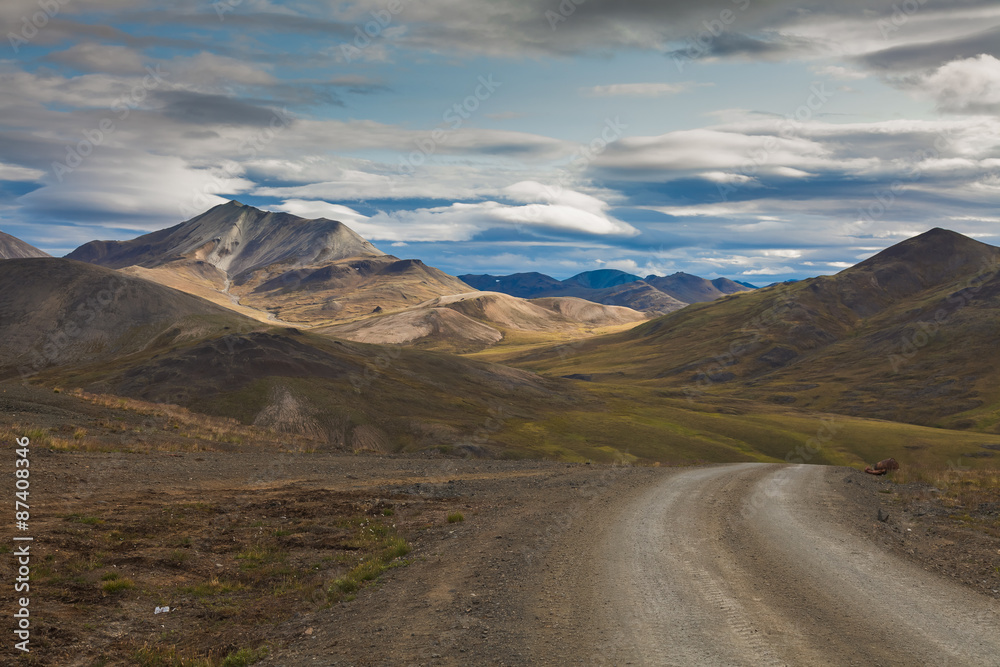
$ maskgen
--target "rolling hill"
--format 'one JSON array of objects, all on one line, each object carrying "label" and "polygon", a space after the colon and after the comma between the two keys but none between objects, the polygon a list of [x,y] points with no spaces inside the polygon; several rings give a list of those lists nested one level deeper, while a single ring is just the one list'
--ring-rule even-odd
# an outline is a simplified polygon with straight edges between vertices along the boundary
[{"label": "rolling hill", "polygon": [[754,289],[746,285],[724,278],[717,278],[710,281],[704,278],[681,272],[662,277],[652,275],[645,277],[645,282],[662,291],[680,300],[692,304],[713,301],[727,295]]},{"label": "rolling hill", "polygon": [[48,254],[33,246],[15,237],[0,231],[0,260],[39,257],[48,257]]},{"label": "rolling hill", "polygon": [[524,298],[567,296],[580,298],[602,304],[624,306],[654,314],[665,314],[676,311],[691,303],[710,301],[739,291],[750,291],[752,287],[720,277],[712,281],[688,274],[678,273],[666,277],[648,276],[644,278],[618,270],[603,269],[581,273],[562,281],[537,273],[522,273],[505,276],[481,275],[462,275],[460,279],[480,290],[500,292]]},{"label": "rolling hill", "polygon": [[19,369],[25,373],[34,373],[53,367],[84,363],[106,363],[153,346],[163,345],[239,325],[243,319],[230,311],[189,295],[156,284],[126,276],[109,269],[70,260],[54,258],[29,258],[0,261],[0,336],[5,341],[0,350],[0,377],[9,376]]},{"label": "rolling hill", "polygon": [[414,305],[436,296],[470,291],[467,284],[417,260],[402,260],[384,253],[337,220],[307,219],[288,214],[263,211],[232,200],[178,225],[127,241],[93,241],[74,250],[67,258],[110,267],[196,295],[260,320],[305,323],[351,319],[371,312],[373,308],[394,309]]},{"label": "rolling hill", "polygon": [[405,345],[456,352],[466,352],[484,349],[513,334],[526,332],[535,333],[570,334],[580,337],[593,334],[595,329],[631,324],[647,320],[646,314],[629,308],[603,305],[571,297],[555,297],[527,300],[496,292],[472,292],[435,298],[408,310],[366,318],[355,322],[316,329],[316,332],[360,342]]},{"label": "rolling hill", "polygon": [[[204,415],[231,419],[260,432],[247,444],[222,421],[212,422],[213,441],[229,449],[283,441],[310,448],[382,452],[417,451],[484,456],[539,456],[615,462],[780,461],[832,427],[840,435],[810,457],[810,462],[859,463],[879,454],[953,456],[990,454],[1000,438],[977,432],[962,433],[821,412],[770,400],[767,386],[750,398],[707,390],[690,402],[681,387],[698,369],[680,374],[681,386],[671,386],[663,356],[672,346],[693,348],[692,341],[666,335],[663,323],[716,309],[721,313],[765,297],[783,305],[788,302],[765,292],[732,296],[639,326],[637,332],[604,338],[598,345],[572,338],[530,362],[571,378],[549,377],[476,358],[396,346],[361,344],[256,321],[187,294],[104,268],[67,259],[13,259],[0,263],[0,334],[7,341],[0,356],[0,400],[6,407],[0,422],[17,431],[43,413],[49,428],[73,435],[85,414],[92,415],[90,446],[121,448],[143,436],[116,428],[121,411],[139,410],[131,421],[141,426],[148,403],[131,406],[115,396],[162,404],[169,415],[171,403]],[[476,322],[470,314],[524,321],[507,307],[523,308],[527,304],[497,294],[494,298],[444,298],[422,312]],[[599,306],[571,299],[540,299],[529,308],[582,320],[604,316]],[[985,304],[996,284],[983,280],[970,287]],[[723,334],[718,326],[701,330],[710,343]],[[782,330],[777,317],[761,321],[777,335]],[[93,400],[117,410],[102,413]],[[200,436],[198,447],[215,446]],[[973,315],[972,299],[962,311]],[[630,348],[614,348],[625,339]]]},{"label": "rolling hill", "polygon": [[266,325],[191,295],[106,268],[66,259],[44,258],[0,261],[0,333],[6,342],[0,350],[0,381],[20,381],[177,405],[209,415],[234,418],[242,423],[316,438],[318,446],[388,452],[403,449],[474,446],[485,452],[485,439],[474,436],[499,411],[511,418],[536,418],[542,409],[579,403],[584,399],[561,381],[548,380],[525,371],[449,355],[337,341],[289,328]]},{"label": "rolling hill", "polygon": [[898,244],[834,276],[825,276],[730,296],[653,320],[624,333],[580,342],[569,356],[564,350],[539,350],[513,360],[517,365],[554,374],[585,373],[599,380],[665,387],[694,400],[730,396],[843,414],[1000,433],[1000,344],[996,324],[1000,315],[1000,250],[951,231],[936,229]]}]

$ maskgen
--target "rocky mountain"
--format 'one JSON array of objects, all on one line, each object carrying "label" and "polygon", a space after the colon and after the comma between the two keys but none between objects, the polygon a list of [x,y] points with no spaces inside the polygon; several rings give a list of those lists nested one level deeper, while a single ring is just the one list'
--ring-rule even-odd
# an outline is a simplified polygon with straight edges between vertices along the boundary
[{"label": "rocky mountain", "polygon": [[812,409],[930,425],[1000,431],[1000,338],[997,327],[1000,316],[1000,249],[943,229],[935,229],[896,245],[836,275],[780,284],[736,297],[728,296],[650,321],[627,332],[581,342],[570,355],[555,351],[531,353],[518,362],[530,368],[562,373],[565,369],[621,381],[628,378],[661,384],[693,399],[717,395],[768,401]]},{"label": "rocky mountain", "polygon": [[39,257],[48,257],[48,254],[21,240],[4,232],[0,232],[0,260]]},{"label": "rocky mountain", "polygon": [[178,225],[127,241],[92,241],[73,251],[66,258],[94,263],[113,268],[132,266],[153,268],[183,259],[201,261],[216,268],[231,278],[254,269],[280,263],[289,269],[354,257],[378,257],[386,255],[340,222],[326,219],[307,220],[290,214],[264,211],[231,200]]},{"label": "rocky mountain", "polygon": [[562,281],[537,273],[522,273],[505,276],[481,275],[464,275],[459,278],[480,290],[501,292],[524,298],[563,296],[577,297],[602,304],[624,306],[654,314],[664,314],[676,311],[691,303],[710,301],[732,293],[751,290],[755,288],[720,277],[712,281],[688,274],[680,273],[665,277],[651,275],[644,278],[618,270],[604,269],[581,273]]},{"label": "rocky mountain", "polygon": [[93,241],[73,251],[67,258],[114,268],[199,296],[257,319],[311,324],[316,322],[349,319],[369,313],[375,308],[396,309],[415,305],[436,296],[470,291],[467,284],[417,260],[403,260],[384,253],[340,222],[326,219],[306,219],[285,213],[273,213],[232,201],[178,225],[127,241]]}]

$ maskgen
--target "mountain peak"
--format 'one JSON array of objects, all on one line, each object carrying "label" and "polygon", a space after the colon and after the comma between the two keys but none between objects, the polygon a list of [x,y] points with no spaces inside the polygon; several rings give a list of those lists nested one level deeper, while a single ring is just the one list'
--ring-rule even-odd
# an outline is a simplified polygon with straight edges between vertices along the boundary
[{"label": "mountain peak", "polygon": [[575,283],[585,287],[598,289],[612,287],[633,282],[641,281],[640,277],[615,269],[599,269],[580,273],[566,280],[567,283]]},{"label": "mountain peak", "polygon": [[48,257],[48,254],[33,246],[11,235],[0,231],[0,260],[7,259],[14,259],[38,257]]},{"label": "mountain peak", "polygon": [[152,268],[181,259],[209,263],[231,277],[246,271],[280,262],[289,264],[293,267],[327,262],[354,257],[378,257],[386,255],[341,222],[323,218],[307,219],[284,212],[264,211],[232,199],[176,226],[123,242],[95,241],[80,247],[67,257],[118,268],[135,265]]},{"label": "mountain peak", "polygon": [[915,268],[935,274],[941,274],[942,279],[954,275],[969,264],[982,264],[995,259],[1000,250],[994,247],[951,230],[937,227],[889,247],[846,271],[852,271],[856,269],[867,270],[902,262],[910,264]]},{"label": "mountain peak", "polygon": [[[996,271],[1000,264],[1000,249],[980,242],[953,231],[941,228],[934,228],[928,232],[909,238],[886,249],[856,265],[841,272],[838,276],[857,281],[857,285],[876,285],[879,291],[866,297],[872,304],[862,301],[851,305],[856,310],[868,312],[884,298],[897,300],[933,287],[955,283]],[[854,296],[866,294],[866,289],[858,288]]]}]

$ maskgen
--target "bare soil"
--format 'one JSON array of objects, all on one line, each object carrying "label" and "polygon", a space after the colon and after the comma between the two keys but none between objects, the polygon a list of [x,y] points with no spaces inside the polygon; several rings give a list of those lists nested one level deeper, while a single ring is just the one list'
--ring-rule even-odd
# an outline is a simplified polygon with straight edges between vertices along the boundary
[{"label": "bare soil", "polygon": [[[130,452],[77,452],[32,446],[32,654],[18,658],[18,665],[216,665],[239,649],[260,651],[258,665],[439,665],[618,664],[616,658],[644,660],[632,635],[643,626],[627,620],[640,600],[614,566],[628,542],[615,532],[659,518],[657,502],[687,474],[720,468],[650,468],[432,457],[415,458],[265,451],[184,451],[191,443],[150,417],[85,403],[55,393],[0,397],[6,417],[43,426],[77,423],[145,441]],[[847,468],[806,468],[822,471],[824,519],[868,553],[911,563],[933,582],[943,581],[995,606],[1000,596],[1000,539],[990,532],[997,524],[997,507],[947,508],[926,485],[897,485]],[[690,525],[676,521],[690,540],[720,536],[691,557],[696,564],[746,550],[737,518],[759,476],[782,466],[754,467],[731,487],[692,485]],[[388,568],[353,592],[341,590],[334,584],[379,553],[378,535],[404,538],[412,550],[387,562]],[[780,591],[776,556],[759,546],[769,533],[788,526],[751,523],[759,569],[744,557],[735,562]],[[673,610],[684,624],[727,622],[687,601]],[[669,541],[633,535],[659,553]],[[772,656],[751,641],[742,658]],[[0,574],[10,582],[13,559],[2,558]],[[884,572],[886,579],[915,576],[909,569]],[[813,500],[816,484],[799,488],[803,501]],[[202,445],[237,448],[203,434]],[[803,655],[832,656],[819,644]],[[0,663],[15,662],[8,646]],[[153,614],[157,606],[172,607],[167,614]],[[696,575],[703,594],[710,582]],[[866,664],[896,664],[890,657]]]}]

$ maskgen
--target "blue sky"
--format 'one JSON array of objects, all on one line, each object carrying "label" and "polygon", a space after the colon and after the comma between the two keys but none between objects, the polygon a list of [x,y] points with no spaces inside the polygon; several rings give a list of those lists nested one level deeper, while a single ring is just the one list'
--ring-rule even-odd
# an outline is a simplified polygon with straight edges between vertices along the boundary
[{"label": "blue sky", "polygon": [[6,0],[0,8],[0,228],[59,256],[92,239],[124,239],[177,223],[230,198],[263,208],[341,220],[391,254],[418,258],[454,274],[539,271],[562,278],[588,269],[617,268],[641,274],[681,271],[759,283],[835,272],[911,235],[942,225],[997,245],[1000,239],[1000,5],[993,1],[849,0],[837,3],[734,0],[694,3],[671,0],[377,0],[354,2],[79,0]]}]

